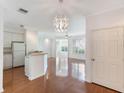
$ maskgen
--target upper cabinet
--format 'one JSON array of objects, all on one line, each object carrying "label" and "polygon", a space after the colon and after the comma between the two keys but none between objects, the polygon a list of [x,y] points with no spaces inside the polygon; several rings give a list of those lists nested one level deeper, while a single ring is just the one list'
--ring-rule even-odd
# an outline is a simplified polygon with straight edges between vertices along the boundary
[{"label": "upper cabinet", "polygon": [[12,34],[12,41],[24,41],[24,34],[21,34],[16,33]]},{"label": "upper cabinet", "polygon": [[24,39],[24,35],[25,34],[21,33],[7,32],[5,30],[4,35],[4,47],[11,47],[11,42],[14,41],[23,41],[24,43],[25,37]]},{"label": "upper cabinet", "polygon": [[5,32],[4,33],[4,47],[11,47],[12,35],[11,33]]}]

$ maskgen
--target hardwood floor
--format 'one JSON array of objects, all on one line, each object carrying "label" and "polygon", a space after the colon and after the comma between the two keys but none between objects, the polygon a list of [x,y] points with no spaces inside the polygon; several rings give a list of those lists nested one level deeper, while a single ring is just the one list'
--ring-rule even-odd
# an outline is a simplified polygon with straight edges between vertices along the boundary
[{"label": "hardwood floor", "polygon": [[[4,71],[4,93],[120,93],[97,85],[95,84],[90,84],[83,81],[85,75],[82,74],[84,74],[84,70],[85,66],[84,62],[80,62],[72,60],[69,60],[69,62],[65,63],[64,64],[60,62],[61,63],[60,65],[58,61],[58,63],[54,60],[56,59],[49,59],[47,72],[46,75],[35,80],[31,81],[28,80],[26,76],[25,78],[24,72],[24,68],[23,67],[11,69],[11,70]],[[59,66],[59,68],[56,67]],[[58,70],[60,71],[57,71]]]}]

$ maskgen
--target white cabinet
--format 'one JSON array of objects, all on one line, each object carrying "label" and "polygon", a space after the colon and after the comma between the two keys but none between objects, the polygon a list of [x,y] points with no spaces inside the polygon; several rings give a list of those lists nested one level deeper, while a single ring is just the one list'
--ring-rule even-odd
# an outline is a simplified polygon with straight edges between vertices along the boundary
[{"label": "white cabinet", "polygon": [[4,33],[4,47],[11,47],[11,43],[12,39],[11,33],[5,32]]},{"label": "white cabinet", "polygon": [[25,75],[30,79],[28,80],[33,80],[40,77],[44,75],[47,69],[47,54],[42,54],[44,55],[40,54],[42,55],[34,55],[36,56],[30,55],[25,57]]},{"label": "white cabinet", "polygon": [[25,56],[25,52],[23,51],[19,51],[21,52],[14,52],[13,65],[14,67],[23,66],[24,64]]},{"label": "white cabinet", "polygon": [[25,39],[24,38],[24,34],[23,33],[19,33],[9,32],[5,31],[4,34],[4,47],[11,47],[11,42],[14,41],[24,41]]},{"label": "white cabinet", "polygon": [[4,62],[3,60],[4,64],[3,62],[4,66],[4,69],[12,68],[12,54],[8,53],[9,54],[4,54]]},{"label": "white cabinet", "polygon": [[14,33],[16,34],[12,34],[12,41],[24,41],[24,34],[20,34]]},{"label": "white cabinet", "polygon": [[28,78],[29,76],[29,56],[26,56],[25,59],[25,74]]}]

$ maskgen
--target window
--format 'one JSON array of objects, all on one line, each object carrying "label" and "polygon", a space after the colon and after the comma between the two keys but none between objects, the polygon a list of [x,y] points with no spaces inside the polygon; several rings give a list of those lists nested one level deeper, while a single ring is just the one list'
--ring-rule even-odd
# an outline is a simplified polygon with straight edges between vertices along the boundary
[{"label": "window", "polygon": [[67,52],[68,51],[68,47],[66,46],[62,46],[61,49],[62,52]]},{"label": "window", "polygon": [[80,39],[72,41],[74,42],[73,52],[77,54],[84,54],[85,52],[85,41],[83,39]]}]

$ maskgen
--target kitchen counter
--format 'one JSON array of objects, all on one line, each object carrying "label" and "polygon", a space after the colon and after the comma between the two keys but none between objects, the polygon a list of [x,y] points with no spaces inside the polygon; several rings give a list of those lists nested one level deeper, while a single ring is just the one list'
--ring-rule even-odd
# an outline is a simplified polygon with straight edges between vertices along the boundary
[{"label": "kitchen counter", "polygon": [[12,54],[12,50],[11,47],[4,47],[4,51],[3,49],[4,53],[5,54]]},{"label": "kitchen counter", "polygon": [[34,53],[28,54],[31,56],[35,56],[48,54],[49,53],[45,53],[44,52],[40,53]]},{"label": "kitchen counter", "polygon": [[28,78],[29,80],[33,80],[42,76],[46,73],[47,65],[47,60],[48,62],[47,57],[47,53],[42,53],[44,52],[40,53],[42,52],[38,53],[29,53],[28,56],[25,57],[25,74]]},{"label": "kitchen counter", "polygon": [[12,49],[9,47],[4,47],[3,53],[4,51],[4,57],[3,55],[4,60],[3,64],[4,66],[4,70],[7,69],[12,68]]},{"label": "kitchen counter", "polygon": [[4,54],[12,54],[12,52],[4,52]]}]

